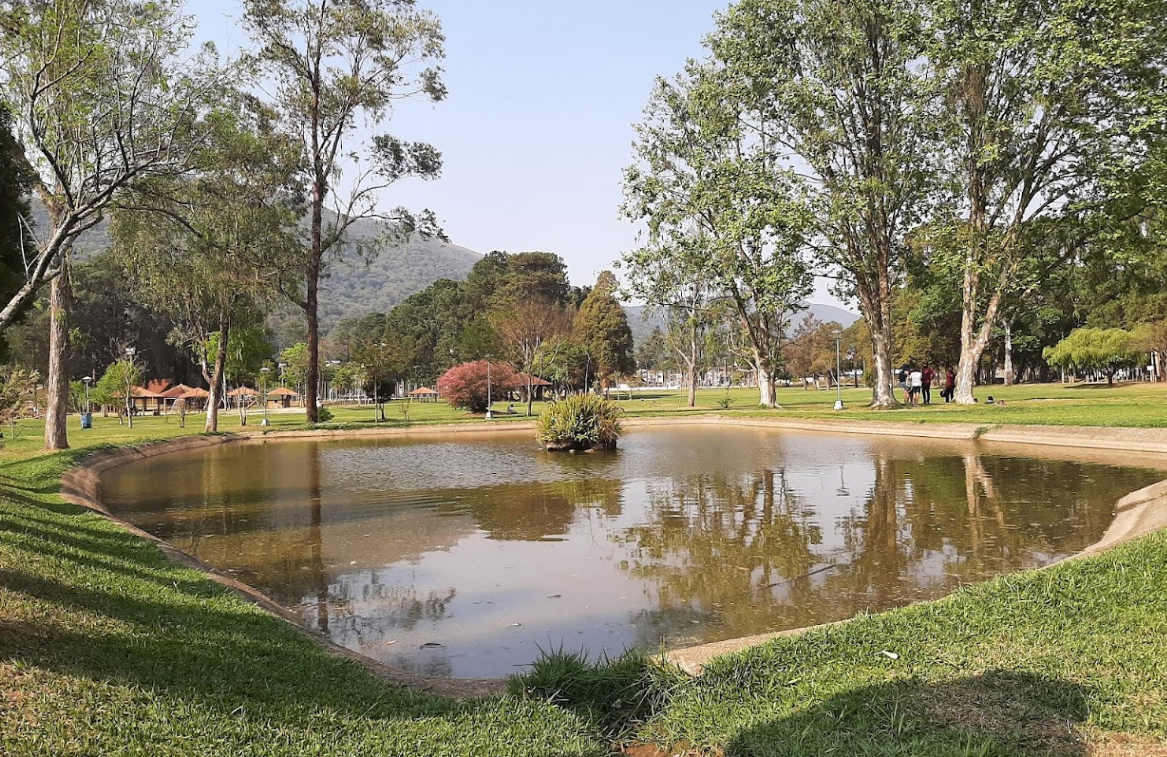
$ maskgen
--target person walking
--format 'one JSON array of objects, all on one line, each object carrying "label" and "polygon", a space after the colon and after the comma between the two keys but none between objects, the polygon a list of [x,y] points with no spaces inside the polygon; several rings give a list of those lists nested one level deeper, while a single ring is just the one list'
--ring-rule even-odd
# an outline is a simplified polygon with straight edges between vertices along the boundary
[{"label": "person walking", "polygon": [[923,385],[923,375],[921,370],[913,367],[909,375],[909,404],[914,405],[919,403],[921,393]]},{"label": "person walking", "polygon": [[954,396],[955,384],[956,378],[954,370],[951,366],[946,370],[945,384],[941,395],[945,400],[946,405],[954,400]]},{"label": "person walking", "polygon": [[928,405],[930,404],[932,382],[935,378],[935,374],[929,364],[925,364],[922,371],[922,394],[923,404]]}]

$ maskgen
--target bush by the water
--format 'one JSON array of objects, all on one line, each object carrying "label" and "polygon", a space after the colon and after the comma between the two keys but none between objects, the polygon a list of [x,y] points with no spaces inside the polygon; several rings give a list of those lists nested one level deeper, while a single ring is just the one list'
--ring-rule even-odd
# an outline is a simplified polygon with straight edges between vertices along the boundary
[{"label": "bush by the water", "polygon": [[562,451],[573,450],[614,449],[622,429],[619,420],[622,410],[617,404],[599,396],[587,394],[570,396],[546,409],[539,417],[537,427],[537,438],[550,450]]}]

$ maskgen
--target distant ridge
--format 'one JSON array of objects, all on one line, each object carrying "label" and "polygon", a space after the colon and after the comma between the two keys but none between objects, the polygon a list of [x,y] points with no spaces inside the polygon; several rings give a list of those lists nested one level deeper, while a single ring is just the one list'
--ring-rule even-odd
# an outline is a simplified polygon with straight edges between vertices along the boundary
[{"label": "distant ridge", "polygon": [[[666,320],[662,313],[654,313],[646,320],[645,316],[648,309],[643,306],[625,306],[625,310],[635,343],[640,344],[656,327],[665,328]],[[846,329],[860,319],[859,315],[836,306],[817,303],[809,303],[806,310],[795,318],[795,322],[800,323],[805,317],[812,317],[825,323],[830,322],[838,322]]]}]

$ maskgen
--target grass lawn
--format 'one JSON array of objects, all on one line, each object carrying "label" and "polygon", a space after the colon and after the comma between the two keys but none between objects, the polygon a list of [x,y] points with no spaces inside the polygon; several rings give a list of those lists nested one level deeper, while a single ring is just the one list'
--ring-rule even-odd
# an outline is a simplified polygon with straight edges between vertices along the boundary
[{"label": "grass lawn", "polygon": [[[332,658],[307,639],[198,574],[169,564],[154,547],[94,515],[59,501],[59,475],[88,448],[197,432],[197,415],[183,431],[173,419],[144,417],[130,430],[107,417],[91,433],[71,429],[71,441],[82,449],[49,455],[40,453],[39,426],[29,422],[0,456],[0,755],[565,755],[610,753],[613,739],[642,745],[634,754],[652,755],[657,745],[714,755],[1167,755],[1167,534],[1159,534],[1103,555],[973,586],[939,602],[901,609],[774,643],[720,660],[699,680],[662,674],[636,656],[611,667],[592,667],[564,658],[546,661],[507,695],[465,704],[419,695],[380,682],[352,663]],[[1009,401],[1006,408],[926,408],[876,412],[861,408],[869,392],[850,390],[843,396],[853,409],[832,412],[833,393],[781,390],[779,417],[849,417],[857,419],[1167,426],[1167,388],[1144,385],[1118,388],[1017,387],[992,393]],[[625,404],[634,416],[677,412],[683,397],[646,394]],[[410,423],[435,423],[466,418],[443,405],[413,405]],[[337,410],[338,423],[370,427],[371,408]],[[752,392],[734,391],[731,412],[754,414]],[[716,403],[726,392],[710,390],[700,394],[701,412],[724,412]],[[276,414],[274,428],[300,428],[303,416]],[[226,414],[223,431],[238,428],[237,416]],[[396,426],[406,422],[392,406],[387,415]]]}]

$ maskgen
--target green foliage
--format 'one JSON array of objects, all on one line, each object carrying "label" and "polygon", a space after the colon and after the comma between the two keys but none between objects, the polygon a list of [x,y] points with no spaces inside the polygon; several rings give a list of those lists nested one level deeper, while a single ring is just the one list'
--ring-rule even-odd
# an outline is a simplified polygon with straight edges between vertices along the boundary
[{"label": "green foliage", "polygon": [[0,370],[0,425],[9,426],[22,416],[40,379],[38,372],[13,366],[2,366]]},{"label": "green foliage", "polygon": [[1052,365],[1079,371],[1097,371],[1106,375],[1109,383],[1113,383],[1113,377],[1119,368],[1137,363],[1140,357],[1139,343],[1131,332],[1119,328],[1105,329],[1081,328],[1075,330],[1067,337],[1056,345],[1045,350],[1044,357]]},{"label": "green foliage", "polygon": [[282,374],[285,385],[302,390],[306,378],[309,355],[308,345],[304,343],[298,343],[285,349],[280,355],[279,361],[282,365]]},{"label": "green foliage", "polygon": [[120,359],[109,365],[105,372],[96,383],[91,395],[93,401],[101,405],[106,405],[118,408],[119,413],[128,405],[131,394],[132,388],[141,384],[143,379],[141,366],[133,360],[125,359]]},{"label": "green foliage", "polygon": [[618,285],[614,275],[608,271],[603,271],[599,276],[595,287],[583,302],[575,318],[574,328],[575,338],[584,348],[590,357],[592,375],[600,379],[603,386],[607,387],[618,377],[635,371],[634,346],[626,314],[616,297]]},{"label": "green foliage", "polygon": [[551,450],[561,451],[572,450],[615,449],[622,430],[619,419],[624,412],[619,405],[601,396],[590,394],[576,394],[552,405],[542,412],[537,421],[537,438]]}]

